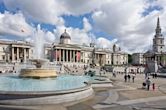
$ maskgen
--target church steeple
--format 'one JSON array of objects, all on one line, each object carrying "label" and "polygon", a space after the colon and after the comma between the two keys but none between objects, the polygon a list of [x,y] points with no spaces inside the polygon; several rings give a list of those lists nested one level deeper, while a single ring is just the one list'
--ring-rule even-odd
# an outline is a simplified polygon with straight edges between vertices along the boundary
[{"label": "church steeple", "polygon": [[160,20],[158,16],[157,23],[157,28],[160,28]]},{"label": "church steeple", "polygon": [[160,21],[159,17],[158,16],[157,23],[156,32],[156,36],[154,37],[160,37],[161,36],[161,32]]},{"label": "church steeple", "polygon": [[157,25],[155,31],[156,31],[155,35],[153,39],[153,51],[158,53],[162,53],[164,50],[164,38],[161,33],[160,20],[158,16],[157,21]]}]

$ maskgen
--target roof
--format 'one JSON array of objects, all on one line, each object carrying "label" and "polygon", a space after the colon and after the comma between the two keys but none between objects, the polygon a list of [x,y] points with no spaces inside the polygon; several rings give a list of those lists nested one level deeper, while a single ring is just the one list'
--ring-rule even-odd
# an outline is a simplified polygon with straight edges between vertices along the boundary
[{"label": "roof", "polygon": [[70,35],[66,32],[66,29],[65,31],[60,37],[60,39],[71,39]]}]

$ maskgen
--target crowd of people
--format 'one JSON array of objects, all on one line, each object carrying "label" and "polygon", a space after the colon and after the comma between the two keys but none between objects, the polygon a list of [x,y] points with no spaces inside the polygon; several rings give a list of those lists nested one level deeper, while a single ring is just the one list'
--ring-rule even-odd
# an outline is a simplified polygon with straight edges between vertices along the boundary
[{"label": "crowd of people", "polygon": [[152,82],[149,77],[146,79],[145,80],[142,84],[142,88],[145,89],[147,89],[149,91],[151,86],[152,86],[152,90],[155,90],[155,83],[152,83]]},{"label": "crowd of people", "polygon": [[[153,90],[155,90],[155,83],[152,83],[151,79],[150,80],[150,75],[152,76],[152,78],[157,78],[157,73],[152,74],[147,74],[145,72],[145,80],[142,84],[142,88],[148,90],[149,92],[150,88]],[[125,82],[130,82],[134,83],[136,78],[136,73],[132,72],[131,73],[127,73],[127,71],[125,71],[124,78],[124,82],[127,83]],[[114,71],[112,74],[115,79],[117,74],[115,72]]]},{"label": "crowd of people", "polygon": [[131,74],[125,74],[124,77],[125,82],[130,82],[130,80],[131,78],[133,83],[134,83],[136,75],[137,74],[132,73],[134,74],[129,75]]}]

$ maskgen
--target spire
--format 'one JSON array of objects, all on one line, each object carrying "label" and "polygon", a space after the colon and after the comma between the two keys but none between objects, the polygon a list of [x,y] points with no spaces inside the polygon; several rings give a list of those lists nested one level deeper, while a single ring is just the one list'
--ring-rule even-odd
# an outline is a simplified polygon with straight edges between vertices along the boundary
[{"label": "spire", "polygon": [[161,31],[160,24],[160,20],[158,16],[157,23],[156,32],[156,36],[161,35]]},{"label": "spire", "polygon": [[160,20],[158,16],[157,23],[157,28],[160,28]]}]

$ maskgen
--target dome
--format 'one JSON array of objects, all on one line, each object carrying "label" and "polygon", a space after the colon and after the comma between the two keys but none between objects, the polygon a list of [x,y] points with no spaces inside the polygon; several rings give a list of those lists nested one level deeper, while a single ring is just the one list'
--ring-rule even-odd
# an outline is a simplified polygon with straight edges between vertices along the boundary
[{"label": "dome", "polygon": [[70,35],[66,32],[66,29],[65,31],[60,37],[60,39],[71,39]]}]

